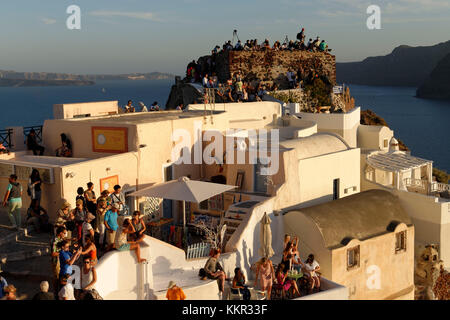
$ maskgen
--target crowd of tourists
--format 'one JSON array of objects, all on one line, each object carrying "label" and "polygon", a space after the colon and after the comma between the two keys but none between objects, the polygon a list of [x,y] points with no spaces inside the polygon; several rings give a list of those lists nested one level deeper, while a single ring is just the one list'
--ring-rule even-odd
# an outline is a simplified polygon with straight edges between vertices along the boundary
[{"label": "crowd of tourists", "polygon": [[[54,295],[61,300],[88,299],[99,299],[100,297],[95,288],[97,277],[95,266],[98,260],[98,254],[107,252],[114,249],[121,251],[134,250],[138,263],[145,262],[140,253],[140,244],[144,239],[146,228],[143,218],[138,210],[130,215],[120,185],[114,186],[112,194],[107,190],[102,191],[98,199],[94,191],[94,184],[89,182],[86,189],[79,187],[75,201],[76,205],[72,211],[69,202],[65,202],[57,212],[55,224],[50,224],[47,210],[41,206],[41,198],[43,183],[38,170],[33,169],[28,181],[27,192],[31,203],[27,211],[26,225],[33,227],[35,233],[49,232],[54,234],[51,244],[51,252]],[[22,228],[21,213],[23,190],[22,186],[17,180],[17,176],[12,173],[2,204],[8,208],[8,214],[12,227],[18,230]],[[72,265],[81,262],[81,289],[75,291],[69,279],[73,272]],[[2,284],[2,290],[13,290],[7,288],[6,284]]]}]

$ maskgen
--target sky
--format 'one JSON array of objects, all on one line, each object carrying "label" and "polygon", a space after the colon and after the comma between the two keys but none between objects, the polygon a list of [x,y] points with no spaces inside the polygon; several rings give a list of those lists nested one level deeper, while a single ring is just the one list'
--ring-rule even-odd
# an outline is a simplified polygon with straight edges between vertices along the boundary
[{"label": "sky", "polygon": [[[398,45],[431,45],[450,40],[450,0],[238,0],[56,0],[0,0],[0,70],[9,70],[33,72],[54,72],[84,74],[110,74],[159,71],[183,75],[188,62],[203,55],[209,54],[213,47],[232,39],[233,29],[237,29],[240,40],[254,39],[275,41],[295,38],[301,27],[305,28],[307,38],[319,36],[327,42],[338,62],[360,61],[367,57],[388,54]],[[378,5],[381,10],[381,30],[369,30],[365,24],[369,16],[366,11],[369,5]],[[70,15],[66,11],[69,5],[78,5],[81,10],[81,30],[69,30],[65,24]]]}]

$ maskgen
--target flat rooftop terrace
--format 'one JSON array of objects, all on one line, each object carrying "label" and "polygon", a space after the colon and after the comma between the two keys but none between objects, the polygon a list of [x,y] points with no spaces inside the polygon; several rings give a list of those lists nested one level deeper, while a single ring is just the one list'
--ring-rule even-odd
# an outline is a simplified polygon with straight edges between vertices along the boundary
[{"label": "flat rooftop terrace", "polygon": [[21,152],[12,153],[8,156],[4,156],[0,158],[0,163],[7,164],[12,164],[21,166],[40,167],[38,166],[53,167],[60,167],[75,164],[82,162],[92,160],[87,158],[69,158],[61,157],[43,156],[39,156],[29,155],[23,151]]},{"label": "flat rooftop terrace", "polygon": [[[97,123],[102,122],[107,123],[136,124],[140,124],[163,121],[171,120],[175,120],[189,118],[194,118],[203,117],[205,113],[201,110],[178,111],[174,110],[175,111],[166,111],[144,112],[128,113],[115,115],[101,116],[90,117],[82,118],[73,118],[61,120],[62,121],[79,121]],[[213,114],[218,114],[224,111],[213,111]],[[208,117],[211,113],[211,111],[207,111],[206,114]]]}]

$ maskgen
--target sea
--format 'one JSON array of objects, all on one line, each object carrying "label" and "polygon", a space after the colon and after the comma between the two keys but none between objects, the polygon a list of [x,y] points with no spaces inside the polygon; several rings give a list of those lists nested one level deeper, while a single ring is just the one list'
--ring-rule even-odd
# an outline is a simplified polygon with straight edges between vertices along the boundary
[{"label": "sea", "polygon": [[[419,99],[415,97],[415,87],[376,87],[356,85],[349,85],[351,94],[355,99],[356,103],[362,110],[370,109],[385,119],[397,138],[399,138],[411,149],[412,155],[435,161],[433,166],[450,172],[450,101],[439,101]],[[45,119],[51,119],[53,112],[53,104],[97,101],[118,100],[120,106],[125,105],[130,98],[136,108],[141,100],[148,107],[156,100],[162,108],[165,104],[175,79],[166,80],[126,80],[98,81],[92,86],[31,87],[0,87],[0,129],[12,126],[29,126],[42,125]]]}]

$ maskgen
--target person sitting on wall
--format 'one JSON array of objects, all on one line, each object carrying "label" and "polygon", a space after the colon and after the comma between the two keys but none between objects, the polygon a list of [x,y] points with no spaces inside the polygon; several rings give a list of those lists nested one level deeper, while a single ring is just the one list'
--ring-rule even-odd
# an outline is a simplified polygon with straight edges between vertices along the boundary
[{"label": "person sitting on wall", "polygon": [[245,276],[240,268],[235,268],[234,272],[235,274],[232,282],[232,286],[231,289],[232,293],[236,294],[240,292],[243,296],[243,300],[250,300],[251,294],[248,288],[245,284],[246,281]]},{"label": "person sitting on wall", "polygon": [[305,38],[305,35],[304,28],[302,28],[300,33],[297,34],[297,38],[300,42],[304,42]]},{"label": "person sitting on wall", "polygon": [[224,274],[223,268],[220,264],[218,260],[221,252],[220,249],[214,249],[212,253],[212,255],[207,261],[204,268],[205,274],[207,278],[218,281],[219,290],[223,295],[224,288],[224,284],[226,277],[225,272]]},{"label": "person sitting on wall", "polygon": [[2,144],[4,143],[0,143],[0,154],[5,153],[9,155],[10,153],[10,151]]},{"label": "person sitting on wall", "polygon": [[139,106],[141,107],[141,112],[148,112],[148,110],[144,103],[143,102],[139,102]]},{"label": "person sitting on wall", "polygon": [[42,156],[44,153],[45,148],[44,147],[39,145],[37,141],[36,133],[34,129],[31,129],[27,137],[27,142],[26,140],[27,145],[27,149],[33,151],[33,155],[38,155],[38,151],[40,156]]},{"label": "person sitting on wall", "polygon": [[56,151],[56,156],[59,157],[72,157],[72,147],[71,142],[63,132],[61,135],[61,147],[59,147]]},{"label": "person sitting on wall", "polygon": [[33,225],[37,233],[46,232],[50,231],[49,218],[49,217],[46,210],[39,205],[39,201],[37,199],[33,199],[31,202],[30,206],[27,211],[27,224],[29,225]]},{"label": "person sitting on wall", "polygon": [[151,111],[160,111],[160,108],[157,101],[156,101],[151,105],[150,110]]},{"label": "person sitting on wall", "polygon": [[130,222],[129,217],[124,219],[122,227],[117,230],[118,233],[115,240],[115,248],[120,251],[134,250],[137,258],[138,263],[146,262],[146,259],[141,258],[140,253],[140,244],[135,241],[127,241],[127,234],[135,234],[136,232],[133,226]]},{"label": "person sitting on wall", "polygon": [[319,46],[319,50],[322,52],[325,52],[326,50],[327,45],[325,41],[326,40],[322,40]]},{"label": "person sitting on wall", "polygon": [[127,105],[124,106],[124,109],[125,113],[131,113],[135,112],[135,108],[136,107],[132,106],[132,100],[128,100]]},{"label": "person sitting on wall", "polygon": [[312,292],[314,288],[318,289],[320,292],[320,278],[318,272],[320,270],[320,266],[318,262],[315,259],[314,255],[310,254],[307,259],[304,265],[305,265],[305,274],[308,278],[309,276],[311,286],[310,289],[310,293]]},{"label": "person sitting on wall", "polygon": [[140,211],[134,211],[132,216],[131,223],[136,232],[132,235],[129,236],[130,240],[137,242],[137,243],[143,241],[144,237],[144,233],[146,230],[146,226],[142,217],[140,213]]},{"label": "person sitting on wall", "polygon": [[176,108],[176,110],[181,111],[185,108],[184,107],[183,103],[180,103]]},{"label": "person sitting on wall", "polygon": [[320,269],[319,263],[314,259],[314,255],[310,254],[306,260],[305,263],[305,274],[309,279],[311,286],[309,290],[309,293],[311,293],[315,287],[319,292],[320,290],[320,276],[318,272]]}]

